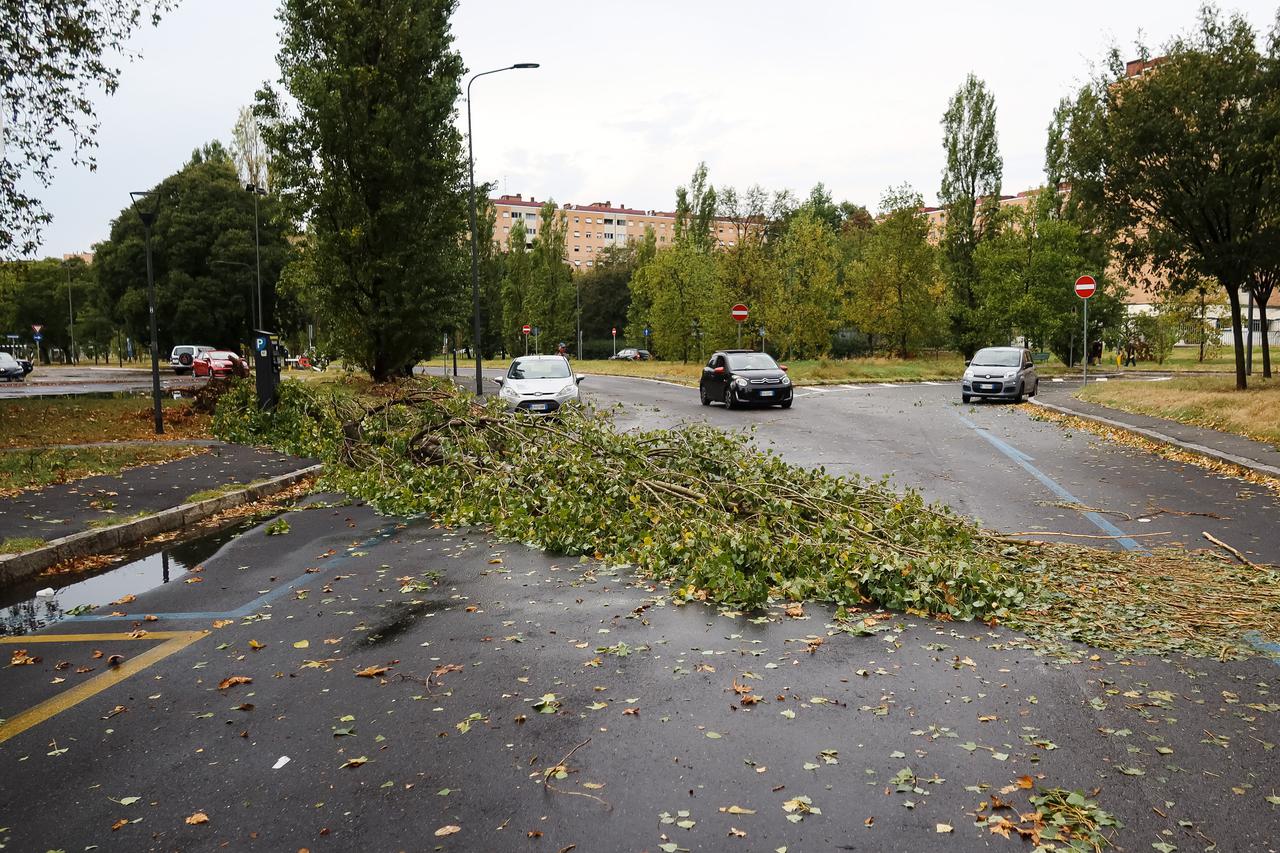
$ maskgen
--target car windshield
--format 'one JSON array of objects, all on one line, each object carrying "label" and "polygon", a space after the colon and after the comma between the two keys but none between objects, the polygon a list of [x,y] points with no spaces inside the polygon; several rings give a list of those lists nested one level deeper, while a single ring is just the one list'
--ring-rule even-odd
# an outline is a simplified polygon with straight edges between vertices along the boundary
[{"label": "car windshield", "polygon": [[517,380],[532,379],[553,379],[568,378],[570,374],[568,362],[562,358],[548,358],[544,359],[521,359],[513,362],[509,370],[508,378]]},{"label": "car windshield", "polygon": [[977,352],[971,362],[973,366],[1017,367],[1021,364],[1022,356],[1021,351],[1014,349],[988,348]]},{"label": "car windshield", "polygon": [[210,351],[204,354],[206,357],[212,360],[232,360],[237,357],[232,353],[228,351]]},{"label": "car windshield", "polygon": [[0,364],[11,365],[16,365],[17,361],[13,356],[6,352],[0,352]]},{"label": "car windshield", "polygon": [[732,370],[756,370],[777,369],[777,365],[773,358],[766,353],[754,352],[750,353],[736,353],[727,355],[728,365]]}]

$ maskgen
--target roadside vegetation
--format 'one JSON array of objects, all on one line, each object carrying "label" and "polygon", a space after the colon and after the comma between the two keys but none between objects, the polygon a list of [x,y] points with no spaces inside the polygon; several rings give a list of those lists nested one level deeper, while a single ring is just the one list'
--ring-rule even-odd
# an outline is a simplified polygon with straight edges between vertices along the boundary
[{"label": "roadside vegetation", "polygon": [[979,529],[968,519],[885,483],[801,468],[750,446],[748,437],[698,425],[678,430],[619,432],[605,413],[574,411],[555,421],[510,416],[493,400],[482,406],[444,381],[413,381],[368,396],[344,388],[285,383],[274,415],[257,411],[249,383],[239,383],[219,402],[213,430],[226,440],[275,446],[280,451],[322,458],[326,463],[325,484],[395,515],[425,513],[448,525],[484,525],[505,539],[628,567],[672,585],[676,599],[710,600],[732,607],[758,608],[774,600],[833,602],[849,631],[874,631],[861,610],[880,607],[953,620],[979,619],[1020,629],[1048,642],[1074,640],[1112,649],[1238,657],[1255,653],[1244,636],[1251,631],[1280,636],[1280,570],[1178,551],[1141,555],[1023,541]]},{"label": "roadside vegetation", "polygon": [[1239,434],[1257,440],[1280,445],[1280,381],[1255,379],[1248,391],[1237,391],[1232,376],[1202,376],[1198,377],[1177,377],[1166,382],[1114,382],[1093,384],[1076,393],[1080,399],[1129,412],[1165,418],[1192,425]]},{"label": "roadside vegetation", "polygon": [[0,449],[0,497],[97,475],[116,474],[128,468],[170,461],[205,452],[203,447],[178,444],[130,445],[70,448]]},{"label": "roadside vegetation", "polygon": [[167,399],[163,401],[166,434],[157,437],[154,432],[152,400],[149,396],[107,397],[78,396],[74,397],[31,399],[12,399],[0,401],[0,448],[41,448],[58,445],[135,440],[158,441],[178,441],[195,438],[208,438],[209,416],[198,411],[191,401]]}]

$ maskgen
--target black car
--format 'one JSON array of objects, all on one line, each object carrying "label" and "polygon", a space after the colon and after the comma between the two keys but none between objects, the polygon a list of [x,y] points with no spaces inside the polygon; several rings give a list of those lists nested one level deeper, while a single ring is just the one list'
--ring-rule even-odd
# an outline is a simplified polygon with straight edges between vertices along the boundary
[{"label": "black car", "polygon": [[722,401],[728,409],[750,404],[779,405],[783,408],[790,408],[793,402],[792,385],[784,367],[779,366],[767,353],[745,350],[725,350],[714,353],[703,369],[699,385],[701,404],[706,406],[715,401]]},{"label": "black car", "polygon": [[16,359],[10,352],[0,351],[0,377],[8,382],[24,380],[27,374],[31,372],[32,368],[30,361]]}]

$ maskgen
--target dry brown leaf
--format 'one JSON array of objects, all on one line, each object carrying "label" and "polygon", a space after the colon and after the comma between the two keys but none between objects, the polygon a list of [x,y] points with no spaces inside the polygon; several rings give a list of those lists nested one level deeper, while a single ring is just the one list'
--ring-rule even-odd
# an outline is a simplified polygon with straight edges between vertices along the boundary
[{"label": "dry brown leaf", "polygon": [[199,825],[209,823],[209,817],[204,812],[197,812],[185,818],[185,823],[189,825]]},{"label": "dry brown leaf", "polygon": [[37,664],[41,661],[41,657],[37,656],[33,657],[29,655],[26,649],[16,649],[11,654],[10,666],[31,665]]},{"label": "dry brown leaf", "polygon": [[372,665],[355,672],[356,677],[375,678],[385,673],[389,670],[389,666],[382,666]]},{"label": "dry brown leaf", "polygon": [[218,690],[225,690],[237,685],[252,683],[253,678],[244,676],[229,676],[221,681],[218,686]]},{"label": "dry brown leaf", "polygon": [[116,831],[125,826],[128,825],[128,819],[118,819],[112,823],[111,828],[112,832]]},{"label": "dry brown leaf", "polygon": [[120,606],[132,603],[136,601],[136,595],[131,594],[127,594],[116,600],[109,603],[113,606]]},{"label": "dry brown leaf", "polygon": [[461,831],[461,827],[457,825],[443,825],[434,832],[435,837],[442,837],[451,835]]},{"label": "dry brown leaf", "polygon": [[265,648],[265,644],[260,642],[255,639],[250,639],[248,646],[255,651]]},{"label": "dry brown leaf", "polygon": [[1025,775],[1020,777],[1016,781],[1018,787],[1024,789],[1031,789],[1035,783],[1030,775]]},{"label": "dry brown leaf", "polygon": [[787,605],[784,609],[785,614],[789,617],[794,618],[801,618],[804,614],[802,603],[794,602]]},{"label": "dry brown leaf", "polygon": [[640,711],[639,707],[629,707],[624,709],[623,714],[625,715],[638,716]]}]

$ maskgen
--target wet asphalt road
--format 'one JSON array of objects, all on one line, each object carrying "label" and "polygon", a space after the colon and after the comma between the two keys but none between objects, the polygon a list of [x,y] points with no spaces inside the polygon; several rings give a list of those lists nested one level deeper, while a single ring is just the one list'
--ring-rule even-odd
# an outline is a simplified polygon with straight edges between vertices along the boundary
[{"label": "wet asphalt road", "polygon": [[[170,630],[209,633],[17,735],[0,728],[0,842],[7,850],[202,851],[777,851],[1023,851],[1032,845],[975,823],[999,797],[1010,820],[1030,808],[1019,782],[1091,791],[1126,827],[1114,835],[1117,850],[1275,851],[1280,831],[1278,731],[1280,696],[1274,664],[1088,655],[1038,656],[1014,633],[985,627],[870,614],[869,637],[832,632],[827,608],[807,607],[802,618],[721,613],[697,602],[678,606],[658,588],[603,567],[491,542],[480,534],[389,522],[360,507],[292,512],[289,535],[243,534],[191,572],[124,604],[97,608],[101,621],[62,622],[54,642],[19,641],[40,663],[0,668],[0,718],[112,672],[94,650],[134,666]],[[793,822],[785,809],[800,796],[817,810]]]},{"label": "wet asphalt road", "polygon": [[[23,397],[146,392],[152,389],[150,369],[124,368],[105,366],[78,365],[71,367],[53,367],[37,365],[35,369],[23,382],[0,382],[0,400]],[[167,360],[162,360],[160,367],[161,389],[167,392],[195,387],[197,381],[189,376],[177,376],[167,365]]]},{"label": "wet asphalt road", "polygon": [[[940,383],[799,387],[793,409],[765,408],[729,410],[718,404],[701,407],[696,389],[650,380],[591,375],[580,385],[585,399],[600,407],[620,405],[619,424],[636,428],[660,428],[701,421],[723,429],[753,429],[756,443],[804,466],[822,466],[832,474],[888,477],[896,486],[916,489],[991,528],[1004,532],[1084,534],[1079,537],[1045,537],[1103,547],[1127,548],[1179,545],[1195,549],[1213,547],[1201,536],[1205,530],[1262,563],[1280,564],[1280,498],[1266,488],[1100,439],[1089,433],[1071,433],[1052,423],[1037,420],[1034,406],[989,402],[961,405],[958,383]],[[1040,390],[1047,400],[1069,392],[1065,384],[1043,381]]]}]

